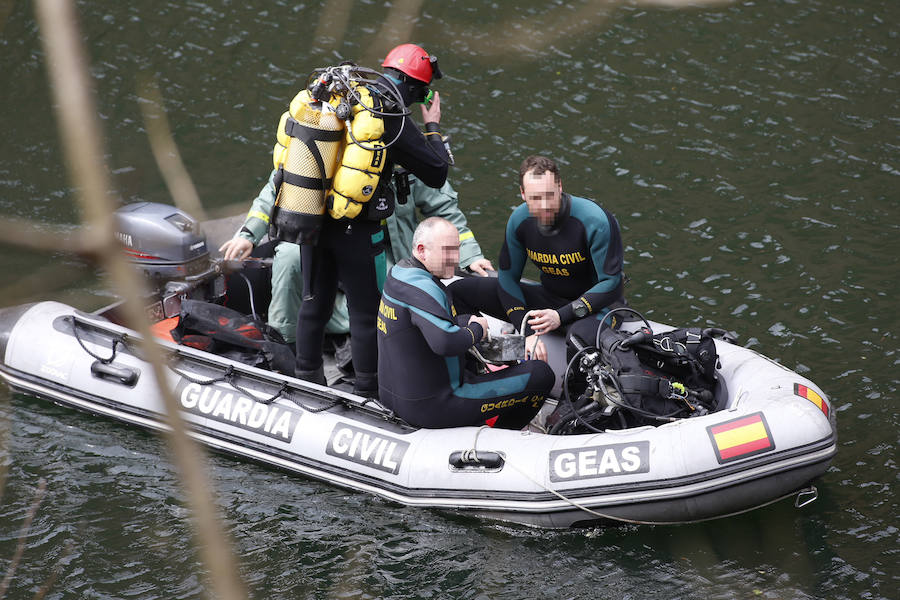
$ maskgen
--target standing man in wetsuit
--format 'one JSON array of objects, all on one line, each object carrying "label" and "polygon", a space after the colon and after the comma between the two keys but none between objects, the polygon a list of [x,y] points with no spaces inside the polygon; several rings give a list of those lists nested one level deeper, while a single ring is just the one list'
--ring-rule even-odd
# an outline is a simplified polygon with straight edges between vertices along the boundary
[{"label": "standing man in wetsuit", "polygon": [[457,314],[452,299],[440,278],[452,277],[459,262],[459,233],[448,220],[432,216],[420,223],[413,236],[412,257],[401,260],[392,268],[385,284],[377,320],[379,357],[378,364],[380,402],[411,424],[420,427],[437,428],[488,424],[500,428],[522,429],[539,410],[555,379],[552,369],[542,360],[529,361],[492,373],[477,375],[465,371],[465,352],[486,335],[488,324],[484,317]]},{"label": "standing man in wetsuit", "polygon": [[[296,341],[296,376],[324,385],[323,344],[326,324],[331,316],[339,281],[347,297],[350,322],[352,358],[355,374],[354,392],[370,395],[377,391],[377,348],[375,323],[384,276],[384,232],[382,221],[393,212],[394,198],[389,185],[395,163],[401,165],[430,187],[439,189],[446,181],[450,161],[439,131],[441,113],[440,96],[435,92],[432,104],[422,106],[425,134],[419,129],[409,115],[400,114],[413,104],[425,101],[431,81],[442,76],[436,59],[419,46],[405,43],[391,50],[383,62],[383,74],[372,92],[380,98],[383,112],[399,114],[384,116],[384,140],[393,141],[387,149],[384,168],[376,190],[358,217],[350,221],[326,218],[313,251],[315,268],[311,281],[315,295],[302,303],[298,317]],[[387,89],[393,86],[398,90],[404,106],[390,106],[391,98],[378,92],[379,87]]]},{"label": "standing man in wetsuit", "polygon": [[[440,216],[451,221],[459,229],[460,243],[460,269],[482,276],[494,271],[493,264],[483,256],[482,250],[467,222],[466,218],[459,206],[457,193],[448,181],[439,189],[430,188],[410,174],[408,199],[404,204],[399,198],[394,213],[386,219],[386,270],[410,254],[412,236],[418,222],[417,211],[423,217]],[[274,257],[271,274],[271,300],[267,309],[268,324],[282,336],[286,343],[295,344],[298,312],[302,302],[302,284],[300,247],[294,243],[282,241],[274,245]],[[265,185],[254,200],[240,230],[219,248],[225,260],[246,259],[266,236],[276,198],[274,178],[278,173],[274,169]],[[326,334],[341,335],[349,333],[349,320],[345,296],[339,293],[330,319],[326,327]]]},{"label": "standing man in wetsuit", "polygon": [[[532,311],[527,324],[533,333],[526,341],[526,349],[534,348],[535,357],[547,360],[546,349],[540,340],[533,337],[564,327],[583,342],[593,344],[601,320],[612,304],[624,302],[623,285],[623,250],[619,226],[614,216],[591,200],[563,193],[558,166],[550,158],[531,155],[523,161],[519,171],[520,193],[524,202],[514,210],[507,224],[504,244],[500,253],[498,279],[467,278],[453,283],[450,290],[460,310],[472,312],[479,310],[511,322],[518,330],[526,313]],[[541,270],[540,285],[520,283],[527,258]]]}]

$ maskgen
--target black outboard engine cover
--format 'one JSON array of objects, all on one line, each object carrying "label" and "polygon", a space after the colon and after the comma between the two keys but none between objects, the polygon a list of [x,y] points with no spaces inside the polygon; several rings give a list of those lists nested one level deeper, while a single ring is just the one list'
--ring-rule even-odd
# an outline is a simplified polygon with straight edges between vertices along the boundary
[{"label": "black outboard engine cover", "polygon": [[182,298],[191,298],[208,301],[213,301],[223,296],[226,290],[219,262],[211,260],[205,237],[202,233],[196,220],[176,207],[158,203],[140,202],[124,206],[116,211],[116,238],[123,244],[125,252],[129,259],[156,288],[154,302],[150,307],[152,317],[165,318],[178,315]]}]

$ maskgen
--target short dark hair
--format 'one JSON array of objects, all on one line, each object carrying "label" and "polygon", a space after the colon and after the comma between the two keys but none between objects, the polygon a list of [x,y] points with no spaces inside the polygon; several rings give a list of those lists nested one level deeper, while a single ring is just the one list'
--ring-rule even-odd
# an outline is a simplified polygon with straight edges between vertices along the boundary
[{"label": "short dark hair", "polygon": [[554,178],[557,183],[560,181],[560,175],[559,168],[555,162],[551,159],[540,155],[530,155],[522,163],[519,170],[519,178],[520,188],[522,188],[525,174],[532,171],[536,175],[540,175],[548,171],[554,174]]}]

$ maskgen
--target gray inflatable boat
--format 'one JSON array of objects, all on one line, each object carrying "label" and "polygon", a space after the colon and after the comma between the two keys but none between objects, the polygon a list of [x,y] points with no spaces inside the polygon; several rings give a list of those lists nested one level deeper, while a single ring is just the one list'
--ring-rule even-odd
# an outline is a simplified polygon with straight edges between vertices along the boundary
[{"label": "gray inflatable boat", "polygon": [[[410,427],[373,401],[352,395],[344,385],[320,386],[168,341],[160,341],[169,356],[165,385],[174,391],[193,438],[211,448],[406,505],[445,509],[541,527],[568,527],[608,520],[641,523],[683,523],[729,516],[793,496],[798,506],[816,499],[812,482],[826,471],[836,452],[835,414],[827,396],[812,381],[751,350],[717,338],[719,391],[717,411],[661,424],[572,435],[549,435],[542,424],[557,402],[551,399],[530,427],[520,432],[478,427],[433,430]],[[164,410],[152,368],[142,359],[136,333],[120,324],[115,305],[90,314],[54,301],[0,309],[0,375],[17,392],[149,429],[166,430]],[[155,311],[165,318],[192,286],[168,285],[171,294],[161,297]],[[561,338],[549,348],[557,368],[565,351]],[[215,270],[200,269],[194,280],[216,279]],[[669,327],[651,322],[654,331],[665,331]],[[636,331],[640,323],[623,325]]]}]

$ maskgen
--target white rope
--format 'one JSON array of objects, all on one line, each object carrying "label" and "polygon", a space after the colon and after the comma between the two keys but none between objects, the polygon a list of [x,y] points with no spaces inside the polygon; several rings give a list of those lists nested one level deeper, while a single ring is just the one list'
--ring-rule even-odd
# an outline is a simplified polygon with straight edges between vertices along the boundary
[{"label": "white rope", "polygon": [[[639,521],[634,521],[600,513],[583,505],[572,499],[534,479],[528,473],[511,462],[505,457],[504,464],[509,466],[515,470],[533,484],[552,494],[565,502],[578,509],[600,518],[632,523],[639,523]],[[472,448],[463,452],[463,460],[466,462],[479,462],[477,458],[477,445],[478,439],[482,431],[491,427],[486,426],[481,426],[476,432],[473,442]],[[473,460],[467,460],[471,456]]]},{"label": "white rope", "polygon": [[[527,321],[529,317],[532,313],[538,311],[527,311],[523,317],[520,328],[520,332],[519,332],[522,337],[527,339],[525,335],[525,329],[527,325]],[[534,341],[530,352],[528,352],[526,346],[526,357],[533,357],[533,356],[541,334],[535,334]]]}]

